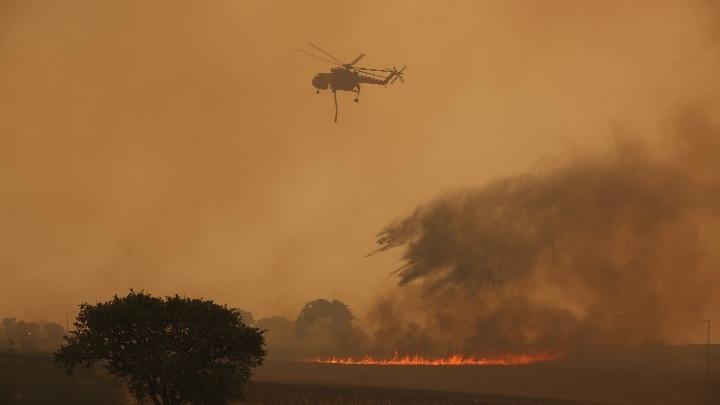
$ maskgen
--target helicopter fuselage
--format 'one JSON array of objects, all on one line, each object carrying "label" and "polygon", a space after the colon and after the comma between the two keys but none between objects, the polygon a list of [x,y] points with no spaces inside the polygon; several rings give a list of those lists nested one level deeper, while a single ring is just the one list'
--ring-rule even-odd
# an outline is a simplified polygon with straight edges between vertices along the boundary
[{"label": "helicopter fuselage", "polygon": [[328,89],[329,88],[334,91],[340,90],[347,91],[356,91],[361,83],[376,84],[387,84],[387,80],[381,80],[360,74],[357,72],[344,68],[332,68],[330,73],[319,73],[313,78],[312,82],[313,86],[320,90]]}]

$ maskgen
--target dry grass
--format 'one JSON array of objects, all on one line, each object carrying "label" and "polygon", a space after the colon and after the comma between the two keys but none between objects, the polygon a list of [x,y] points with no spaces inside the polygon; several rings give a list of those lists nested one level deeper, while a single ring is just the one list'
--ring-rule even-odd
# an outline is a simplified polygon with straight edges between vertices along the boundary
[{"label": "dry grass", "polygon": [[69,404],[78,405],[89,404],[118,405],[126,403],[126,394],[123,386],[118,380],[91,370],[79,369],[72,378],[66,375],[54,365],[52,357],[48,354],[0,354],[0,404],[47,404],[60,405]]},{"label": "dry grass", "polygon": [[299,384],[287,384],[255,382],[246,387],[246,397],[242,404],[251,405],[420,405],[467,405],[482,404],[515,405],[566,404],[582,403],[575,401],[565,401],[535,398],[527,398],[455,393],[439,391],[414,390],[391,388],[348,386],[334,386]]},{"label": "dry grass", "polygon": [[[583,362],[559,362],[518,367],[402,367],[344,366],[276,361],[269,361],[255,372],[252,383],[245,387],[246,399],[240,403],[248,405],[323,405],[416,404],[420,405],[511,404],[571,404],[591,400],[603,403],[638,404],[720,404],[720,372],[713,373],[710,386],[702,360],[684,366],[663,356],[659,362],[649,358],[637,358],[635,362],[620,363],[611,357],[604,365],[596,358]],[[100,372],[80,370],[71,379],[55,367],[49,354],[0,354],[0,404],[99,404],[116,405],[132,403],[121,382]]]}]

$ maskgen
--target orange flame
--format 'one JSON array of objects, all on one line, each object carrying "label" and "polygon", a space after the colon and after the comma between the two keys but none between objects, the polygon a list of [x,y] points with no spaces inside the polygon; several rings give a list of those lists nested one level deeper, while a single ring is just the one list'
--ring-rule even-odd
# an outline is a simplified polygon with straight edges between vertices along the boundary
[{"label": "orange flame", "polygon": [[306,361],[327,364],[356,365],[406,366],[469,366],[498,365],[502,366],[525,365],[533,363],[552,361],[561,358],[559,354],[543,352],[544,353],[512,355],[505,355],[494,357],[482,358],[457,354],[442,358],[428,358],[418,355],[411,356],[407,355],[401,356],[396,353],[392,358],[386,359],[376,359],[370,356],[366,356],[362,358],[356,359],[350,357],[346,358],[335,358],[337,357],[311,359]]}]

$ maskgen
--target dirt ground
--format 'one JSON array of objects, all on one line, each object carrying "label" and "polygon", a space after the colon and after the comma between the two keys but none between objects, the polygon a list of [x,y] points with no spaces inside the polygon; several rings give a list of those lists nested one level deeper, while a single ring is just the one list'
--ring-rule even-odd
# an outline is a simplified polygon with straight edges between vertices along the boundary
[{"label": "dirt ground", "polygon": [[[623,354],[614,356],[604,353],[591,358],[579,358],[522,366],[399,366],[334,365],[287,361],[269,360],[255,371],[250,384],[245,387],[246,400],[240,403],[251,405],[299,404],[310,405],[376,405],[405,404],[428,405],[513,404],[521,405],[595,403],[640,404],[720,404],[720,370],[711,369],[710,377],[703,361],[680,361],[667,353],[627,356]],[[64,375],[53,363],[49,354],[31,355],[0,355],[0,404],[127,404],[133,402],[120,381],[99,371],[81,371],[72,378]]]},{"label": "dirt ground", "polygon": [[254,381],[266,383],[285,383],[315,385],[356,386],[415,389],[508,396],[629,404],[720,404],[720,374],[714,372],[709,379],[704,365],[651,354],[641,355],[637,354],[631,358],[620,356],[616,359],[606,355],[598,356],[604,358],[580,358],[522,366],[452,366],[446,367],[424,366],[391,366],[337,365],[281,361],[267,361],[264,366],[256,370]]},{"label": "dirt ground", "polygon": [[254,381],[245,388],[245,399],[237,404],[250,405],[298,405],[302,404],[323,405],[556,405],[593,404],[590,402],[528,397],[508,396],[450,392],[419,389],[385,388],[379,387],[319,385],[275,383],[260,382]]}]

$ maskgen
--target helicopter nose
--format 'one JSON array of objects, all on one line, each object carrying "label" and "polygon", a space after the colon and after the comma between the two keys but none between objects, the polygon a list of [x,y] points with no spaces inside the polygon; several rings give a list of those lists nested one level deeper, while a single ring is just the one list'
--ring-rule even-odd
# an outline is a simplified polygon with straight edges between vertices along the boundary
[{"label": "helicopter nose", "polygon": [[328,85],[327,81],[322,77],[320,75],[316,75],[313,79],[312,82],[313,86],[319,89],[327,89]]}]

